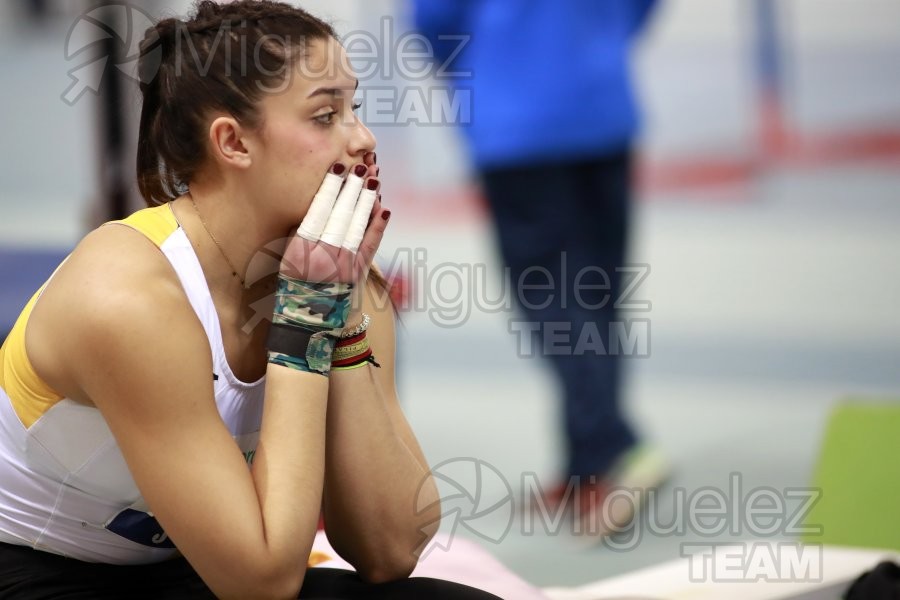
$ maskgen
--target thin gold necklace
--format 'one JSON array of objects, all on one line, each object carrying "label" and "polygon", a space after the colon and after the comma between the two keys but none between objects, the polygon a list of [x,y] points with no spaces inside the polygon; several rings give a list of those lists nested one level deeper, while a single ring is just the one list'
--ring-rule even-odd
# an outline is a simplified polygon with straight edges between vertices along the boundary
[{"label": "thin gold necklace", "polygon": [[239,275],[237,270],[227,256],[218,240],[217,239],[210,230],[204,220],[200,212],[192,195],[189,195],[193,207],[203,227],[218,249],[220,253],[232,271],[232,275],[240,281],[242,287],[246,288],[245,280]]}]

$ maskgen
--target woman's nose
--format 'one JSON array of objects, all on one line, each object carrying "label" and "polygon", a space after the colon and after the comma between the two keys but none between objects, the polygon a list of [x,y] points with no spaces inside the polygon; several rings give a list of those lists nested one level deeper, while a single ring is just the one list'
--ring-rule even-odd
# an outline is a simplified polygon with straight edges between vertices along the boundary
[{"label": "woman's nose", "polygon": [[377,141],[374,135],[368,127],[357,117],[353,125],[348,150],[351,155],[355,157],[365,156],[366,153],[374,151]]}]

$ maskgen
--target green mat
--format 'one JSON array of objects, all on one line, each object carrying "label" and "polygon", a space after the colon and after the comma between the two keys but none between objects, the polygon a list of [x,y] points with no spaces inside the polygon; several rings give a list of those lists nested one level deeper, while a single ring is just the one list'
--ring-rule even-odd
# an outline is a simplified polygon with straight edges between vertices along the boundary
[{"label": "green mat", "polygon": [[811,510],[806,525],[821,525],[821,535],[810,534],[804,537],[805,542],[900,550],[900,401],[894,402],[850,401],[839,405],[830,417],[812,485],[822,490],[821,499]]}]

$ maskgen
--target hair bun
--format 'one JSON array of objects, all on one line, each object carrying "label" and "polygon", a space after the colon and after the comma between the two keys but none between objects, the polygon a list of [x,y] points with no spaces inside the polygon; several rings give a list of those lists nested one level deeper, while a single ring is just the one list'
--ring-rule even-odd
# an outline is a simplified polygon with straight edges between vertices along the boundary
[{"label": "hair bun", "polygon": [[175,39],[180,27],[185,27],[185,23],[175,18],[168,18],[160,21],[154,26],[149,28],[145,31],[144,38],[140,44],[140,50],[141,56],[145,56],[157,47],[161,46],[164,52],[174,46]]},{"label": "hair bun", "polygon": [[222,5],[217,2],[210,0],[204,0],[196,5],[195,16],[195,20],[201,21],[205,21],[217,19],[223,14]]}]

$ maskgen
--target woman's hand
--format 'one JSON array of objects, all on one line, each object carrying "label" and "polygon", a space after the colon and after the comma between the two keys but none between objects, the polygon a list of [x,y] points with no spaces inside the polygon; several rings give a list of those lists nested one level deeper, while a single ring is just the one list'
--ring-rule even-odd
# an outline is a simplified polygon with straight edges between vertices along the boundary
[{"label": "woman's hand", "polygon": [[370,167],[364,164],[355,165],[345,181],[342,177],[346,167],[338,163],[332,166],[296,233],[286,246],[281,264],[272,323],[267,343],[269,362],[284,367],[327,375],[330,369],[335,341],[348,324],[353,325],[359,318],[361,299],[369,267],[382,239],[390,213],[382,209],[377,197],[379,182],[376,178],[366,178]]},{"label": "woman's hand", "polygon": [[287,244],[279,272],[288,277],[314,283],[338,283],[363,284],[370,265],[381,242],[390,213],[382,208],[379,199],[380,180],[367,176],[376,171],[377,167],[361,163],[354,166],[347,177],[343,178],[346,167],[336,162],[326,176],[295,236]]}]

